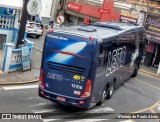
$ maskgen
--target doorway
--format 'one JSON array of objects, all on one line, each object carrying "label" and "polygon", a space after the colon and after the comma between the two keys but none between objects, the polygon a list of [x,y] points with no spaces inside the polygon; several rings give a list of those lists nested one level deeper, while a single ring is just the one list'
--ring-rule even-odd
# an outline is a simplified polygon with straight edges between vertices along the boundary
[{"label": "doorway", "polygon": [[3,50],[4,44],[6,41],[6,35],[2,34],[0,34],[0,74],[1,72],[3,59]]},{"label": "doorway", "polygon": [[3,50],[3,46],[6,41],[6,35],[2,34],[0,34],[0,50]]}]

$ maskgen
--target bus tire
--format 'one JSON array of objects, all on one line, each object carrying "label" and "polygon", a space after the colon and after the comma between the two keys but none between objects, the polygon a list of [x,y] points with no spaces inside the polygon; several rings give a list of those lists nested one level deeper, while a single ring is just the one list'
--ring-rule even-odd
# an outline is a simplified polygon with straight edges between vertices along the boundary
[{"label": "bus tire", "polygon": [[137,64],[134,70],[132,75],[131,76],[132,78],[133,76],[133,78],[137,76],[139,68],[138,64]]},{"label": "bus tire", "polygon": [[107,91],[106,86],[102,92],[101,96],[101,100],[99,101],[97,105],[102,105],[105,100],[107,96]]},{"label": "bus tire", "polygon": [[115,84],[111,83],[108,89],[106,98],[109,99],[112,97],[114,89],[114,85]]}]

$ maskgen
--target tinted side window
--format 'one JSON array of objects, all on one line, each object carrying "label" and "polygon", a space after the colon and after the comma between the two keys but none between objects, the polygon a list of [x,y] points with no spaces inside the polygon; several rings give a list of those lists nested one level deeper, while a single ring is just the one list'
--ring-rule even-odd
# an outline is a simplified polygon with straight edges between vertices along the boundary
[{"label": "tinted side window", "polygon": [[104,66],[106,63],[106,58],[107,50],[102,43],[101,45],[100,43],[99,50],[99,66]]}]

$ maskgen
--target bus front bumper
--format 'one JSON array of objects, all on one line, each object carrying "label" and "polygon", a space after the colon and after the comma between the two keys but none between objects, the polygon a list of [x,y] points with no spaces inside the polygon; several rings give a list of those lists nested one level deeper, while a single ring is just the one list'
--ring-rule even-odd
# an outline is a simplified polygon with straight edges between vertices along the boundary
[{"label": "bus front bumper", "polygon": [[[52,101],[58,103],[69,106],[73,106],[86,109],[90,108],[90,98],[77,98],[66,96],[51,92],[41,88],[39,88],[39,96],[41,97]],[[62,100],[58,100],[57,98],[63,98]]]}]

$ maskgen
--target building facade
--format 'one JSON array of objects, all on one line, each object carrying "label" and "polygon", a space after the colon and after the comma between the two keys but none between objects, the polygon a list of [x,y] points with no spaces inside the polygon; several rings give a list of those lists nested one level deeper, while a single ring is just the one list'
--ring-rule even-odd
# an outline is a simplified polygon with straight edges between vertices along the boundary
[{"label": "building facade", "polygon": [[129,4],[132,4],[133,6],[132,10],[129,11],[136,11],[138,14],[139,12],[138,16],[140,19],[140,14],[143,15],[142,24],[143,25],[146,32],[146,38],[148,41],[148,45],[146,49],[146,53],[145,58],[144,65],[148,67],[152,67],[156,68],[160,67],[160,13],[160,1],[158,0],[149,0],[151,1],[142,0],[136,1],[138,0],[127,0],[125,1]]},{"label": "building facade", "polygon": [[87,0],[83,1],[79,0],[62,0],[61,5],[63,5],[63,10],[62,8],[59,14],[63,14],[65,17],[66,23],[70,24],[75,25],[81,24],[87,22],[105,21],[119,20],[120,14],[120,12],[115,9],[114,8],[114,2],[111,0],[101,0],[97,1],[93,0]]}]

